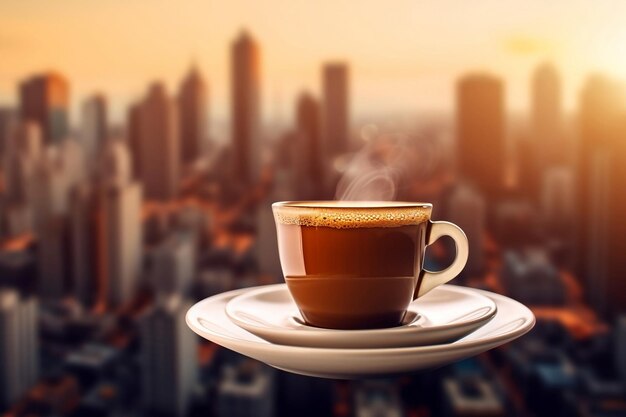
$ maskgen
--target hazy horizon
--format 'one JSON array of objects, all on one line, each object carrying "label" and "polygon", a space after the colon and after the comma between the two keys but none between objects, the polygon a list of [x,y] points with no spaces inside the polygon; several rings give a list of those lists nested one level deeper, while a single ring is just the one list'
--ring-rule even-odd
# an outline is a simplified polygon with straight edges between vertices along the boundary
[{"label": "hazy horizon", "polygon": [[408,1],[389,3],[362,1],[358,10],[348,1],[310,3],[302,0],[279,5],[277,0],[260,3],[237,0],[224,5],[212,2],[190,1],[180,5],[170,1],[155,2],[153,7],[146,7],[146,0],[137,0],[120,5],[120,0],[91,3],[69,0],[51,3],[28,0],[0,5],[0,106],[16,103],[16,88],[19,81],[34,73],[54,69],[65,75],[71,83],[72,121],[76,125],[77,108],[86,95],[101,91],[110,99],[113,121],[123,121],[127,106],[144,94],[150,81],[163,80],[172,95],[193,62],[197,63],[209,87],[211,120],[227,120],[229,112],[229,56],[231,43],[242,29],[247,29],[260,44],[263,109],[264,122],[291,120],[293,103],[300,90],[307,89],[319,96],[320,68],[325,61],[344,60],[350,65],[353,118],[377,114],[447,112],[453,110],[455,80],[466,72],[485,71],[500,76],[505,81],[507,109],[521,113],[528,108],[530,78],[534,67],[545,60],[553,62],[561,74],[565,110],[574,111],[582,83],[589,73],[597,71],[619,78],[626,76],[626,28],[618,17],[626,14],[626,3],[611,1],[594,3],[592,11],[586,1],[544,3],[539,1],[524,2],[524,8],[511,13],[507,5],[494,1],[455,3],[448,1],[427,4]]}]

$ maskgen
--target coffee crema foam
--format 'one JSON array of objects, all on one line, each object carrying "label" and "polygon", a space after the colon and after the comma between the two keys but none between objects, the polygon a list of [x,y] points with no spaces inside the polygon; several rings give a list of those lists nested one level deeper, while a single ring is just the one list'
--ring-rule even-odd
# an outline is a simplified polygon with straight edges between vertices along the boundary
[{"label": "coffee crema foam", "polygon": [[299,202],[273,203],[273,211],[276,219],[280,224],[319,227],[345,228],[396,227],[420,224],[429,220],[433,206],[428,204],[396,202],[361,202],[329,201],[327,202]]}]

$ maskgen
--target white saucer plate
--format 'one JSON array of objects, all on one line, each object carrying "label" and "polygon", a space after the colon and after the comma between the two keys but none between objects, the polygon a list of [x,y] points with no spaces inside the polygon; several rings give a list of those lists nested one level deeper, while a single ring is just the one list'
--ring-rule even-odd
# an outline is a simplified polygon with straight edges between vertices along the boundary
[{"label": "white saucer plate", "polygon": [[246,330],[272,343],[293,346],[332,348],[384,348],[429,345],[453,341],[470,333],[486,323],[496,314],[496,305],[491,299],[469,288],[454,286],[439,287],[410,304],[403,324],[397,327],[381,329],[355,330],[348,331],[317,328],[304,323],[294,301],[285,285],[272,285],[247,291],[229,301],[226,307],[226,313],[235,323]]},{"label": "white saucer plate", "polygon": [[224,347],[277,368],[294,373],[311,376],[340,379],[353,379],[404,373],[437,367],[475,355],[516,339],[526,333],[534,326],[535,320],[534,316],[528,308],[518,302],[501,295],[479,290],[472,290],[488,297],[495,302],[498,310],[492,320],[471,334],[453,343],[427,346],[375,349],[341,349],[289,346],[273,344],[252,334],[238,326],[229,319],[225,311],[226,304],[235,297],[255,288],[231,291],[214,296],[201,301],[191,307],[186,316],[187,323],[192,330],[201,336]]}]

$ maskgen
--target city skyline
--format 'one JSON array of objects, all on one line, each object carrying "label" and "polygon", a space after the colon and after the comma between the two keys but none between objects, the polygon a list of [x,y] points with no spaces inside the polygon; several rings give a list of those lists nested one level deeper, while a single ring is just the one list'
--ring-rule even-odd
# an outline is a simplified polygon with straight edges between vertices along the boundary
[{"label": "city skyline", "polygon": [[[69,1],[60,5],[40,5],[27,1],[0,7],[0,47],[5,63],[0,70],[0,105],[16,103],[14,86],[26,74],[56,69],[73,81],[72,101],[72,122],[76,120],[79,109],[77,102],[99,90],[110,94],[112,120],[118,124],[124,119],[125,107],[141,95],[146,83],[154,79],[161,79],[171,91],[176,87],[192,61],[197,62],[211,92],[212,118],[221,122],[228,117],[229,77],[228,46],[239,30],[246,28],[257,38],[265,53],[261,73],[263,119],[267,122],[276,119],[289,120],[290,101],[301,89],[319,89],[318,66],[327,61],[344,60],[350,64],[354,87],[354,110],[356,118],[381,113],[435,111],[452,111],[454,100],[453,81],[464,72],[478,70],[504,76],[508,109],[515,111],[525,110],[530,102],[527,92],[530,71],[540,61],[551,60],[562,75],[564,90],[564,107],[569,112],[573,111],[587,73],[598,71],[617,77],[626,75],[625,45],[626,33],[618,18],[626,6],[615,2],[600,3],[590,14],[583,2],[568,2],[567,8],[557,3],[547,8],[534,1],[515,14],[501,13],[503,6],[491,1],[449,8],[449,4],[428,5],[400,2],[392,8],[366,1],[357,12],[344,3],[314,6],[299,2],[278,7],[285,17],[279,25],[268,25],[268,12],[278,8],[243,2],[219,8],[219,19],[214,5],[190,2],[173,11],[174,5],[167,2],[159,8],[144,8],[141,4],[125,5],[124,14],[112,15],[116,0],[90,5]],[[349,25],[351,34],[337,41],[315,32],[316,24],[327,26],[330,32]],[[50,27],[49,17],[66,24]],[[140,28],[134,24],[140,10],[143,24]],[[164,29],[177,35],[161,40]],[[447,19],[432,22],[430,17],[442,15]],[[459,20],[466,20],[477,24],[458,25]]]},{"label": "city skyline", "polygon": [[[0,410],[2,417],[101,416],[361,416],[373,414],[444,417],[475,415],[607,417],[626,414],[626,282],[623,278],[626,196],[626,94],[626,27],[622,24],[626,3],[542,2],[531,0],[521,8],[493,0],[477,2],[353,1],[277,3],[234,0],[223,5],[200,1],[103,0],[99,2],[25,0],[0,6],[0,249]],[[490,291],[519,301],[531,309],[537,320],[533,331],[513,343],[439,369],[373,381],[337,381],[305,377],[273,369],[194,335],[185,323],[185,312],[194,302],[235,289],[284,282],[272,202],[291,200],[333,200],[425,201],[434,204],[433,219],[446,219],[462,227],[470,245],[469,262],[451,284]],[[456,248],[444,239],[426,250],[423,269],[439,272],[452,262]]]}]

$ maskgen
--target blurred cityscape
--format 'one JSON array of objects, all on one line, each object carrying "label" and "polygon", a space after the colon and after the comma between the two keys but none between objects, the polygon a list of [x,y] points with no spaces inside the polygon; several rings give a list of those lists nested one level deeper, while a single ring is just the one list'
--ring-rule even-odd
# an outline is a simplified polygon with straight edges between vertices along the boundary
[{"label": "blurred cityscape", "polygon": [[[620,274],[626,266],[626,194],[626,110],[622,83],[593,73],[581,87],[575,115],[563,111],[559,63],[539,63],[529,78],[531,105],[527,117],[510,118],[505,105],[506,83],[496,74],[469,71],[456,82],[455,112],[436,117],[369,120],[358,124],[351,115],[351,75],[349,62],[320,63],[320,91],[303,91],[294,101],[290,128],[273,128],[260,117],[263,50],[253,34],[243,30],[230,45],[231,86],[229,135],[216,139],[209,125],[208,77],[193,64],[174,92],[157,80],[129,107],[124,125],[110,123],[106,91],[82,99],[80,120],[70,124],[71,81],[58,72],[27,73],[16,88],[17,106],[0,108],[0,153],[2,157],[0,216],[0,414],[7,416],[413,416],[626,416],[626,279]],[[522,339],[488,353],[443,368],[417,374],[369,381],[333,381],[288,374],[242,357],[194,335],[183,322],[187,308],[197,300],[235,288],[282,282],[271,203],[280,200],[331,199],[339,197],[433,202],[434,218],[454,221],[468,233],[471,251],[467,268],[453,283],[507,294],[531,307],[538,320],[536,328]],[[453,255],[452,242],[444,241],[428,249],[428,269],[445,266]]]}]

